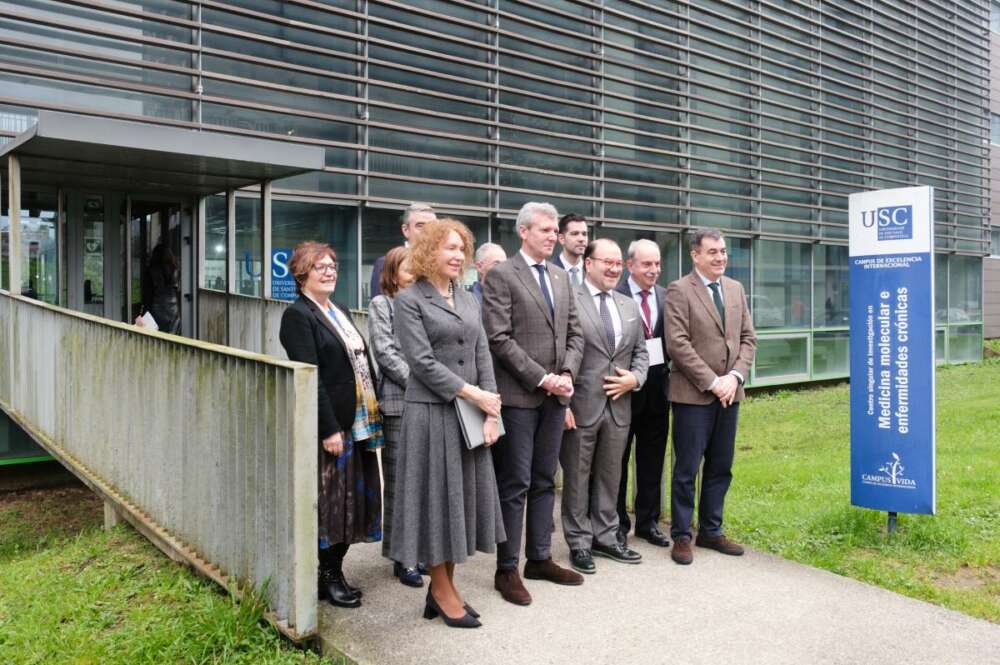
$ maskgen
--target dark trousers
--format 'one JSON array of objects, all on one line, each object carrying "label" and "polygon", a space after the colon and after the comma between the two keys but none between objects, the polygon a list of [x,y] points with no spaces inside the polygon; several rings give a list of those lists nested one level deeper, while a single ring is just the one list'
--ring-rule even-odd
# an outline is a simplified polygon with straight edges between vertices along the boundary
[{"label": "dark trousers", "polygon": [[525,532],[524,552],[528,560],[546,560],[551,556],[551,536],[555,495],[555,477],[558,461],[566,407],[550,396],[536,409],[501,407],[506,434],[498,443],[491,447],[507,541],[497,545],[497,565],[499,569],[517,569],[522,540],[522,528]]},{"label": "dark trousers", "polygon": [[717,399],[710,405],[673,404],[674,424],[673,436],[674,460],[672,483],[671,512],[672,516],[671,535],[674,540],[680,535],[689,535],[694,505],[695,477],[704,458],[698,516],[699,533],[714,537],[722,534],[724,500],[732,479],[732,467],[739,409],[739,403],[734,403],[725,409]]},{"label": "dark trousers", "polygon": [[[663,469],[666,451],[669,422],[668,404],[665,400],[654,407],[632,412],[632,422],[622,459],[617,505],[620,532],[629,533],[631,522],[626,510],[628,470],[628,465],[634,437],[636,467],[635,532],[647,532],[660,521],[661,496]],[[652,405],[653,400],[649,399],[646,403]]]}]

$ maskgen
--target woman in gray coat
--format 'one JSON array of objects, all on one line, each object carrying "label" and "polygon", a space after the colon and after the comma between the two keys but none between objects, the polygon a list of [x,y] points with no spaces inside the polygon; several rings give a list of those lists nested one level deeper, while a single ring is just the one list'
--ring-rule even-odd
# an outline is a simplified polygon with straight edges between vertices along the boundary
[{"label": "woman in gray coat", "polygon": [[[410,269],[418,281],[395,298],[395,333],[411,372],[406,387],[401,439],[398,449],[390,557],[408,567],[425,560],[430,566],[431,581],[423,614],[428,620],[440,615],[450,627],[479,627],[478,614],[464,602],[454,585],[454,566],[478,551],[495,553],[496,543],[506,540],[489,446],[498,438],[500,406],[488,344],[474,297],[456,284],[471,259],[473,240],[466,226],[454,220],[444,219],[427,224],[411,248]],[[469,449],[464,441],[454,402],[456,397],[466,398],[486,414],[482,432],[487,445]]]},{"label": "woman in gray coat", "polygon": [[[380,371],[378,383],[379,407],[383,417],[384,445],[382,452],[383,488],[383,526],[382,555],[390,557],[392,510],[392,504],[395,493],[395,468],[404,403],[404,394],[410,371],[394,334],[394,297],[413,282],[413,276],[409,273],[407,263],[409,249],[405,247],[395,247],[386,254],[380,278],[380,295],[376,295],[369,304],[369,337],[374,359]],[[394,561],[393,573],[405,586],[422,587],[421,567],[406,567]]]}]

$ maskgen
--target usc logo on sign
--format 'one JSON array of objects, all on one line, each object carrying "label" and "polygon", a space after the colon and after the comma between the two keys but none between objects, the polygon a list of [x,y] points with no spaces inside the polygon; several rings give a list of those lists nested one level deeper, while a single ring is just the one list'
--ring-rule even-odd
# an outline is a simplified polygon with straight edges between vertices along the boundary
[{"label": "usc logo on sign", "polygon": [[868,228],[877,227],[877,240],[882,241],[912,239],[913,227],[912,205],[885,207],[861,212],[861,219],[863,227]]}]

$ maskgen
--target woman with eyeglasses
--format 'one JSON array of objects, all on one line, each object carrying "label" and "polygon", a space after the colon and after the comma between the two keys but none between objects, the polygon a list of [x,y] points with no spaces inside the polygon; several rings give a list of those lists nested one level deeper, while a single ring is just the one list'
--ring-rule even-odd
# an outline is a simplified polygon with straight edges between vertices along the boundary
[{"label": "woman with eyeglasses", "polygon": [[300,297],[287,308],[282,318],[279,337],[289,359],[318,366],[318,433],[319,596],[340,607],[355,608],[360,606],[362,593],[347,582],[343,574],[343,560],[351,543],[381,540],[381,488],[377,449],[383,445],[383,434],[374,381],[375,374],[364,338],[352,321],[346,309],[335,305],[331,299],[337,284],[338,266],[336,253],[328,244],[304,241],[295,250],[288,265],[296,280]]}]

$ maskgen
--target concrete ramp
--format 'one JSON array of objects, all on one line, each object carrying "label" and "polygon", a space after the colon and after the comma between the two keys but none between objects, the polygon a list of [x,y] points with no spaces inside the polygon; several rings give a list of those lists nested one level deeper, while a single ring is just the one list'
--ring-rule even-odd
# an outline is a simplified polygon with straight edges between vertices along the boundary
[{"label": "concrete ramp", "polygon": [[[842,663],[977,664],[1000,663],[1000,626],[816,569],[757,552],[735,559],[695,547],[695,563],[684,568],[669,560],[669,551],[634,540],[629,543],[644,555],[641,565],[627,565],[595,558],[599,570],[580,587],[559,587],[545,582],[525,581],[535,601],[526,608],[505,603],[492,588],[494,557],[480,554],[458,569],[456,580],[467,601],[482,614],[483,627],[472,631],[447,628],[440,619],[429,621],[420,618],[426,589],[405,588],[391,576],[391,565],[380,556],[380,544],[352,546],[345,567],[351,582],[365,589],[363,608],[343,611],[321,602],[320,635],[327,653],[340,653],[356,663],[385,665],[642,664]],[[557,532],[554,557],[562,564],[568,560],[568,549]]]}]

